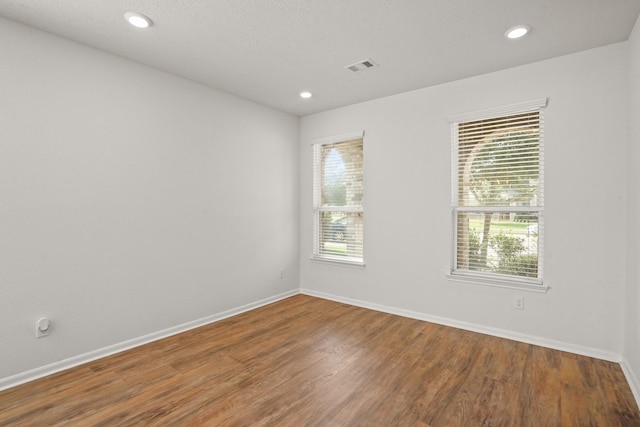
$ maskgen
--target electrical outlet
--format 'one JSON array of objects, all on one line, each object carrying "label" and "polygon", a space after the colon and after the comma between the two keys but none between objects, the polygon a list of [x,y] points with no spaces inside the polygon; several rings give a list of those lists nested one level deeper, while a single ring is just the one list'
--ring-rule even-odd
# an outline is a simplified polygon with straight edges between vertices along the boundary
[{"label": "electrical outlet", "polygon": [[49,319],[43,317],[39,319],[36,323],[36,338],[39,338],[47,336],[50,334],[50,323]]},{"label": "electrical outlet", "polygon": [[524,297],[520,296],[517,296],[513,301],[513,308],[516,309],[520,310],[524,310]]},{"label": "electrical outlet", "polygon": [[281,279],[285,278],[285,274],[284,269],[281,269],[280,272],[280,279]]}]

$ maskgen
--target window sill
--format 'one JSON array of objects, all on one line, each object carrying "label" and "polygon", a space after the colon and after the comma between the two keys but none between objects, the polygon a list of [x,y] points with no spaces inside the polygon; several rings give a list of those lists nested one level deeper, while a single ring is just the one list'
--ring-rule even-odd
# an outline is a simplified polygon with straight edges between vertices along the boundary
[{"label": "window sill", "polygon": [[541,293],[547,293],[550,287],[542,284],[538,284],[522,282],[518,282],[517,280],[513,280],[489,277],[482,277],[470,275],[452,273],[445,276],[446,278],[451,281],[471,284],[496,287],[503,288],[520,290]]},{"label": "window sill", "polygon": [[362,261],[351,259],[338,258],[330,257],[325,257],[313,256],[309,259],[314,262],[325,264],[339,265],[342,266],[360,268],[364,268],[366,264]]}]

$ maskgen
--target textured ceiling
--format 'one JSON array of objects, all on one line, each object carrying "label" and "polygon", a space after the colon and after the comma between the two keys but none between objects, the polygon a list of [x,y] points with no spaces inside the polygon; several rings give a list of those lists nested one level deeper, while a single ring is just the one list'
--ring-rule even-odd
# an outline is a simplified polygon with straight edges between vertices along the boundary
[{"label": "textured ceiling", "polygon": [[[524,64],[626,40],[640,12],[640,1],[635,0],[172,0],[1,0],[0,16],[17,21],[252,100],[298,115],[302,115]],[[127,10],[142,13],[152,18],[155,24],[147,30],[134,29],[125,22],[123,15]],[[522,23],[533,26],[532,34],[521,40],[508,40],[502,35],[508,27]],[[381,66],[354,74],[343,67],[369,57]],[[315,96],[307,101],[297,97],[301,90],[310,90]]]}]

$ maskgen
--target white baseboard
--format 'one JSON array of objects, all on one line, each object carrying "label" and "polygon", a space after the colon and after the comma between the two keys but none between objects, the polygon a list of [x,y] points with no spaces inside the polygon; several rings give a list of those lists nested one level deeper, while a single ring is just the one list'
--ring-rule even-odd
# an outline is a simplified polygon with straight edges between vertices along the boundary
[{"label": "white baseboard", "polygon": [[603,350],[578,345],[496,328],[460,321],[453,319],[392,307],[315,291],[307,289],[301,289],[300,293],[307,295],[383,312],[387,313],[457,328],[521,342],[525,343],[600,359],[617,363],[621,363],[621,355]]},{"label": "white baseboard", "polygon": [[267,305],[300,293],[298,289],[289,291],[216,314],[179,325],[129,340],[69,358],[28,371],[8,377],[0,379],[0,391],[49,375],[80,365],[152,342],[202,326]]},{"label": "white baseboard", "polygon": [[116,344],[86,353],[5,378],[0,379],[0,391],[80,365],[180,333],[267,305],[300,293],[307,295],[401,316],[485,334],[540,346],[587,356],[618,363],[620,364],[636,400],[640,407],[640,382],[628,363],[621,355],[606,351],[548,339],[496,328],[489,327],[442,317],[387,306],[306,289],[295,289],[219,313]]},{"label": "white baseboard", "polygon": [[638,406],[640,408],[640,381],[629,364],[626,358],[624,356],[620,364],[623,372],[629,384]]}]

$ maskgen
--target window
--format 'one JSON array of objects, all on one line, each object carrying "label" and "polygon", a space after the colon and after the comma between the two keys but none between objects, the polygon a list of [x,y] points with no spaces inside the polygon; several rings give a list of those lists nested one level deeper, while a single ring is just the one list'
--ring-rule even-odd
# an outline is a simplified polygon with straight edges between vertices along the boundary
[{"label": "window", "polygon": [[314,142],[314,259],[363,265],[363,131],[331,138],[325,138]]},{"label": "window", "polygon": [[546,104],[546,99],[510,107],[497,111],[452,117],[452,141],[453,177],[452,194],[453,248],[451,277],[487,284],[542,287],[543,212],[543,128],[542,109]]}]

